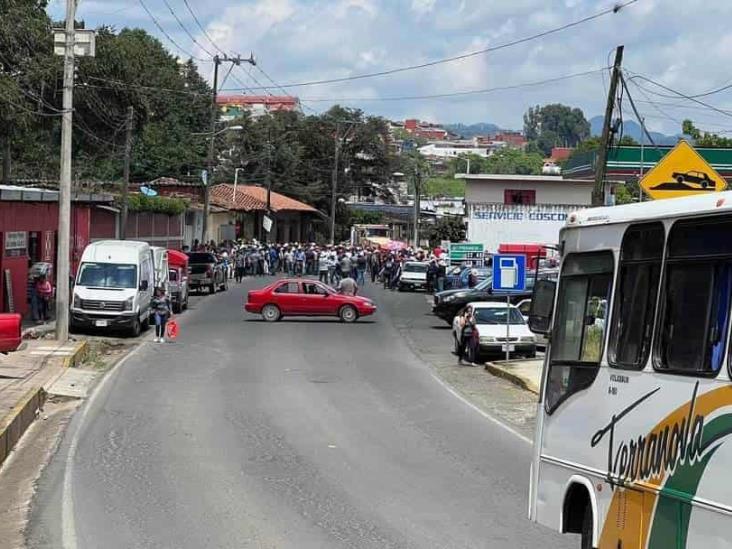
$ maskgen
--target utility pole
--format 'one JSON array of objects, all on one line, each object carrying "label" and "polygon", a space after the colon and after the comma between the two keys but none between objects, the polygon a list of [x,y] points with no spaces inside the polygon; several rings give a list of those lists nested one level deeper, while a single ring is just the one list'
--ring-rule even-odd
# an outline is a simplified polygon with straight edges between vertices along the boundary
[{"label": "utility pole", "polygon": [[248,59],[242,60],[240,56],[230,58],[224,54],[223,58],[216,54],[213,59],[214,63],[214,71],[210,120],[210,127],[209,144],[207,166],[207,177],[203,187],[204,199],[204,207],[202,225],[202,234],[201,243],[205,244],[208,227],[208,221],[210,206],[210,188],[214,184],[215,148],[216,124],[218,116],[217,100],[218,88],[218,73],[219,67],[222,63],[227,62],[239,66],[242,61],[256,65],[253,55]]},{"label": "utility pole", "polygon": [[263,230],[264,242],[270,242],[269,234],[273,227],[273,222],[271,212],[271,189],[272,185],[271,174],[271,125],[268,129],[267,150],[267,160],[266,183],[267,192],[266,197],[266,216],[271,220],[270,231]]},{"label": "utility pole", "polygon": [[595,174],[595,184],[592,196],[592,206],[600,206],[604,205],[604,197],[605,193],[604,184],[604,180],[606,171],[607,155],[610,138],[610,132],[618,83],[620,79],[624,45],[619,45],[616,50],[615,59],[609,89],[602,134],[596,161]]},{"label": "utility pole", "polygon": [[335,245],[335,227],[337,184],[338,178],[339,160],[340,148],[339,125],[336,121],[335,140],[334,167],[333,169],[332,178],[331,215],[330,224],[330,244]]},{"label": "utility pole", "polygon": [[414,179],[415,190],[414,201],[414,234],[413,236],[415,249],[419,247],[419,229],[420,207],[421,181],[421,173],[418,165],[416,168]]},{"label": "utility pole", "polygon": [[73,106],[75,23],[76,0],[66,0],[65,42],[63,80],[62,125],[59,189],[59,208],[56,281],[56,337],[58,341],[64,342],[68,339],[69,329],[70,253],[70,238],[72,155]]},{"label": "utility pole", "polygon": [[208,220],[210,208],[210,187],[213,183],[214,178],[213,169],[215,161],[215,139],[217,112],[218,70],[221,63],[221,59],[218,55],[214,55],[214,72],[212,94],[212,100],[210,118],[210,128],[209,145],[207,167],[207,177],[203,187],[204,199],[204,205],[202,227],[201,244],[206,244],[207,240]]},{"label": "utility pole", "polygon": [[123,175],[122,200],[120,238],[123,241],[126,237],[126,231],[128,215],[128,200],[132,142],[132,134],[134,119],[134,108],[130,105],[127,110],[126,129],[126,134],[124,160]]}]

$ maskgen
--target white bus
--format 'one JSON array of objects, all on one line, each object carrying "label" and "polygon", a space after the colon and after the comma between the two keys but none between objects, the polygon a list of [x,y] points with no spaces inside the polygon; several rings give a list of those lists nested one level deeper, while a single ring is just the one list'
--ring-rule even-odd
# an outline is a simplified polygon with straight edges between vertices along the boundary
[{"label": "white bus", "polygon": [[558,282],[536,281],[529,326],[550,338],[543,374],[530,483],[530,519],[563,532],[580,534],[582,547],[607,549],[732,548],[732,361],[730,353],[730,322],[732,303],[732,191],[615,207],[587,209],[570,215],[560,235],[561,269]]}]

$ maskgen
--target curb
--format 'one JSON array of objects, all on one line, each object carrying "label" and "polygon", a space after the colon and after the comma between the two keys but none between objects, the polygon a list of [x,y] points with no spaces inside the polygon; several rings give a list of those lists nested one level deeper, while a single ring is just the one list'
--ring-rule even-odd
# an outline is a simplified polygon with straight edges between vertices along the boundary
[{"label": "curb", "polygon": [[77,341],[76,347],[71,355],[64,357],[63,362],[63,368],[76,367],[84,359],[88,351],[88,344],[87,340]]},{"label": "curb", "polygon": [[[29,390],[0,420],[0,466],[3,463],[28,428],[33,422],[46,401],[47,393],[43,387],[37,387]],[[64,369],[76,366],[86,355],[88,348],[87,341],[79,341],[72,354],[63,358],[62,366]],[[49,380],[48,385],[52,384],[55,380]]]},{"label": "curb", "polygon": [[33,423],[46,400],[46,391],[42,388],[32,388],[0,421],[0,465],[3,463],[29,426]]},{"label": "curb", "polygon": [[539,388],[525,378],[518,375],[492,363],[489,362],[485,364],[485,370],[496,376],[507,380],[524,389],[537,395],[539,394]]}]

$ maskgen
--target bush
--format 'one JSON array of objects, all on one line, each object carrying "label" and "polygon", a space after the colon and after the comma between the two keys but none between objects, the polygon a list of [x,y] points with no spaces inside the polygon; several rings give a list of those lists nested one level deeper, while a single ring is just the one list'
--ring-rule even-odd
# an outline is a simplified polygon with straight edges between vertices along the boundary
[{"label": "bush", "polygon": [[128,197],[128,207],[130,211],[140,212],[159,213],[165,214],[170,216],[179,215],[185,212],[189,203],[186,199],[159,196],[151,197],[140,194],[130,194]]}]

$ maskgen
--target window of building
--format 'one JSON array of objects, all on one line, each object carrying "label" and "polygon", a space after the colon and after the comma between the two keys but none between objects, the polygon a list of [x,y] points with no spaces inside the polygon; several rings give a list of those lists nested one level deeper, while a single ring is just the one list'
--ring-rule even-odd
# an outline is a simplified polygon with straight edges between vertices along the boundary
[{"label": "window of building", "polygon": [[646,363],[650,350],[660,277],[664,240],[664,228],[661,222],[632,226],[626,231],[621,247],[618,279],[608,357],[610,365],[619,368],[642,370]]},{"label": "window of building", "polygon": [[570,254],[565,260],[560,278],[550,364],[545,397],[547,412],[551,414],[563,402],[573,394],[590,386],[596,377],[603,349],[607,305],[612,288],[613,256],[610,251],[575,254]]},{"label": "window of building", "polygon": [[516,190],[506,189],[504,192],[504,204],[509,205],[535,205],[536,201],[536,194],[535,190]]},{"label": "window of building", "polygon": [[732,217],[710,217],[710,218],[676,222],[669,233],[654,358],[654,365],[659,371],[702,376],[715,376],[722,367],[729,321],[730,293],[732,289]]}]

